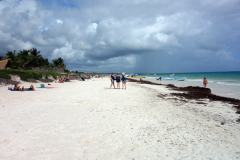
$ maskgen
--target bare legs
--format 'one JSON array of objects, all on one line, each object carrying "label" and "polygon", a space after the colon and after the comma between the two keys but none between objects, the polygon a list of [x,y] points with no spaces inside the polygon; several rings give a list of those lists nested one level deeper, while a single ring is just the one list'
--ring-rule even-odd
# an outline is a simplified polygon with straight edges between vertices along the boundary
[{"label": "bare legs", "polygon": [[117,89],[120,89],[120,82],[117,82]]},{"label": "bare legs", "polygon": [[[30,88],[24,88],[24,86],[22,86],[22,90],[20,91],[26,91],[24,90],[29,89],[35,91],[35,89],[33,85],[31,85]],[[20,87],[20,89],[21,89],[21,88]]]},{"label": "bare legs", "polygon": [[126,82],[124,83],[123,81],[122,83],[122,89],[124,89],[125,88],[126,90]]},{"label": "bare legs", "polygon": [[33,85],[31,85],[30,88],[31,89],[35,91],[35,89]]},{"label": "bare legs", "polygon": [[[122,85],[122,89],[126,89],[126,82],[124,83],[123,81]],[[110,90],[113,85],[114,89],[115,87],[114,81],[111,81]],[[116,82],[117,84],[117,89],[120,89],[120,83],[122,82]]]},{"label": "bare legs", "polygon": [[22,90],[19,85],[17,88],[18,91],[22,91]]},{"label": "bare legs", "polygon": [[113,85],[115,90],[115,87],[114,80],[111,81],[110,90]]}]

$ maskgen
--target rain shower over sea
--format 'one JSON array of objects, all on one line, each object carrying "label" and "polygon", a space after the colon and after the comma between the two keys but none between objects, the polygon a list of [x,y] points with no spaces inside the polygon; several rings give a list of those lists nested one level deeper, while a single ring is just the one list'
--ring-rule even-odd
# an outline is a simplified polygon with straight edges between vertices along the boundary
[{"label": "rain shower over sea", "polygon": [[[207,89],[208,88],[210,88],[213,94],[234,98],[240,99],[240,71],[235,71],[233,72],[205,72],[185,73],[176,73],[172,76],[169,75],[173,73],[157,73],[153,74],[141,73],[141,76],[146,76],[146,80],[164,84],[173,84],[180,87],[189,86],[198,86],[203,87],[203,79],[205,76],[208,81]],[[156,77],[171,78],[177,78],[188,77],[184,80],[186,81],[165,80],[159,81],[161,80],[156,80]]]}]

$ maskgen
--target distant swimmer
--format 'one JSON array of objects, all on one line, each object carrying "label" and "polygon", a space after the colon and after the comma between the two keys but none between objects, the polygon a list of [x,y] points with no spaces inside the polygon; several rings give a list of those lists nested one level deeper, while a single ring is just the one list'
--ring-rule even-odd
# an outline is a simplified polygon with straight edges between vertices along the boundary
[{"label": "distant swimmer", "polygon": [[208,82],[206,78],[204,76],[203,83],[204,87],[206,88]]}]

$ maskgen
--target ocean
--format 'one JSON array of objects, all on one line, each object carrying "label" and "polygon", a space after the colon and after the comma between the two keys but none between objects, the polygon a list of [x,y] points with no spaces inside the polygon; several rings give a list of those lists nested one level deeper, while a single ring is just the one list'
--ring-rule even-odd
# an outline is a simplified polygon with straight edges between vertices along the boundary
[{"label": "ocean", "polygon": [[[174,73],[174,76],[168,76],[173,73],[157,73],[153,74],[143,73],[138,73],[142,76],[146,76],[145,80],[154,81],[152,82],[167,84],[173,84],[180,87],[189,86],[198,86],[203,87],[203,78],[205,77],[208,81],[207,89],[208,88],[210,88],[213,94],[215,94],[227,97],[235,98],[239,99],[240,97],[240,71],[235,71],[233,72],[205,72],[185,73]],[[161,80],[156,80],[156,77],[171,78],[178,78],[187,77],[185,81],[168,80],[164,80],[160,81]]]}]

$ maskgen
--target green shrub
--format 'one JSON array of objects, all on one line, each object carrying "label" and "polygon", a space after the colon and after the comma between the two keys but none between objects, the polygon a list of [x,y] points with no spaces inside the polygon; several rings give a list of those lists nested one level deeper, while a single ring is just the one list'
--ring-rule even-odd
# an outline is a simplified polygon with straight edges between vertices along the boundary
[{"label": "green shrub", "polygon": [[57,79],[57,75],[61,75],[59,73],[55,72],[41,72],[41,74],[45,75],[45,78],[48,79],[48,76],[51,76],[55,79]]},{"label": "green shrub", "polygon": [[57,79],[57,75],[60,75],[55,73],[54,73],[50,74],[52,75],[54,79]]},{"label": "green shrub", "polygon": [[9,79],[11,79],[11,76],[8,74],[0,71],[0,78]]},{"label": "green shrub", "polygon": [[45,72],[33,71],[17,69],[10,69],[8,70],[0,70],[0,77],[2,78],[9,79],[11,78],[9,74],[17,75],[22,79],[20,80],[26,81],[30,78],[38,80],[42,78],[42,77],[44,74],[47,80],[49,75],[50,75],[55,79],[57,79],[57,75],[61,75],[59,73],[55,72]]},{"label": "green shrub", "polygon": [[38,73],[33,71],[29,71],[20,70],[16,71],[11,71],[10,75],[11,74],[16,74],[17,75],[22,79],[20,80],[27,81],[27,79],[31,78],[34,79],[38,80],[43,77],[42,76],[40,73]]}]

